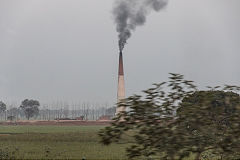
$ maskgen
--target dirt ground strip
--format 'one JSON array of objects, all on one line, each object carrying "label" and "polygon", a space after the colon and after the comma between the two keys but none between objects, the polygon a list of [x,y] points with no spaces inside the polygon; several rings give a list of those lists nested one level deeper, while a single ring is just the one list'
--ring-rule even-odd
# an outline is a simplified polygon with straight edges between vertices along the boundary
[{"label": "dirt ground strip", "polygon": [[112,122],[110,121],[90,121],[74,120],[55,120],[53,121],[19,121],[9,122],[11,121],[4,122],[0,122],[0,125],[80,125],[84,126],[84,125],[88,126],[95,125],[108,125]]}]

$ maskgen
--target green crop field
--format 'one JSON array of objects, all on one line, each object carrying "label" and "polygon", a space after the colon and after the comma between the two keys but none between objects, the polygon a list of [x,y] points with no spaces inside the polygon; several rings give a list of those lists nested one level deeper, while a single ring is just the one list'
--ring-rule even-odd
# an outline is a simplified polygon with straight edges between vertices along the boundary
[{"label": "green crop field", "polygon": [[0,126],[0,159],[6,157],[11,157],[17,159],[80,159],[84,158],[89,159],[126,159],[125,152],[126,145],[120,144],[115,144],[108,146],[104,146],[99,143],[99,138],[97,132],[105,126],[39,126],[30,126]]},{"label": "green crop field", "polygon": [[[0,124],[0,160],[9,158],[10,159],[66,159],[107,160],[127,159],[125,150],[127,146],[126,144],[113,144],[109,146],[104,146],[99,143],[98,131],[105,126],[64,126],[50,125],[44,126],[40,125],[36,125],[2,126]],[[193,154],[190,158],[186,158],[186,160],[190,160],[194,159]],[[217,158],[212,158],[213,160]]]}]

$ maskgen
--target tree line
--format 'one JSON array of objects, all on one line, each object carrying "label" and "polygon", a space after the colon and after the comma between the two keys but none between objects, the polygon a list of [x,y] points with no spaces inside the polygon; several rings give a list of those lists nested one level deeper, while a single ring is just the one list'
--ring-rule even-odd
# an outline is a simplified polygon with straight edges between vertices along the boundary
[{"label": "tree line", "polygon": [[108,103],[102,104],[80,103],[68,104],[70,103],[64,102],[57,102],[50,104],[43,104],[42,106],[38,100],[28,99],[24,99],[18,107],[16,104],[12,104],[8,105],[2,101],[0,101],[0,120],[3,121],[8,121],[27,120],[31,120],[29,119],[36,120],[97,120],[102,117],[105,116],[111,118],[115,115],[116,107],[111,107]]}]

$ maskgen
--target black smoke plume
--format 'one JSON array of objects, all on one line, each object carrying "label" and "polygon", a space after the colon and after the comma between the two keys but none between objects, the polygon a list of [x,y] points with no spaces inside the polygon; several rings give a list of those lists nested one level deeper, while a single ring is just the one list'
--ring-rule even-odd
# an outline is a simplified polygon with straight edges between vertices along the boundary
[{"label": "black smoke plume", "polygon": [[132,32],[137,28],[135,27],[143,25],[146,21],[146,17],[152,10],[157,12],[164,8],[167,4],[169,0],[115,0],[115,5],[113,11],[115,22],[117,26],[117,31],[119,34],[119,47],[120,51],[122,51],[128,39],[129,37],[130,39]]}]

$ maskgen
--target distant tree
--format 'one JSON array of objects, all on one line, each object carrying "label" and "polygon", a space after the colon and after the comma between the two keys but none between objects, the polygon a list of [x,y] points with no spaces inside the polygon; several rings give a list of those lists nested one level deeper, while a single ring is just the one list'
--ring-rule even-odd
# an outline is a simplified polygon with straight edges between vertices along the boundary
[{"label": "distant tree", "polygon": [[18,119],[18,116],[20,113],[19,109],[15,107],[12,108],[12,105],[10,105],[11,108],[6,112],[8,113],[7,120],[12,120],[10,121]]},{"label": "distant tree", "polygon": [[83,102],[82,107],[83,112],[84,120],[88,120],[89,112],[90,111],[89,104],[87,103],[88,104],[84,103]]},{"label": "distant tree", "polygon": [[22,102],[20,107],[21,111],[22,109],[25,115],[28,120],[32,117],[33,117],[39,114],[39,109],[40,103],[36,100],[30,100],[26,99],[23,101]]},{"label": "distant tree", "polygon": [[6,104],[4,102],[0,101],[0,113],[2,113],[6,111]]},{"label": "distant tree", "polygon": [[68,118],[69,114],[69,108],[68,104],[65,104],[63,111],[64,118]]},{"label": "distant tree", "polygon": [[8,110],[9,115],[11,116],[15,116],[16,117],[19,113],[19,109],[15,107],[11,108]]},{"label": "distant tree", "polygon": [[[4,112],[5,114],[5,120],[6,118],[6,104],[4,102],[0,101],[0,115],[2,116]],[[1,118],[2,118],[2,117],[1,116]]]},{"label": "distant tree", "polygon": [[144,91],[144,95],[134,95],[120,102],[117,106],[124,106],[128,109],[115,117],[111,125],[100,131],[101,143],[106,145],[120,142],[120,140],[129,136],[128,141],[121,141],[121,143],[130,143],[127,153],[129,158],[158,159],[182,159],[190,156],[190,154],[194,154],[196,160],[199,160],[204,155],[208,153],[214,154],[215,158],[229,159],[239,156],[240,152],[240,97],[234,90],[239,91],[239,87],[233,86],[227,86],[217,91],[220,87],[215,87],[207,91],[198,91],[191,81],[184,80],[182,75],[176,74],[171,74],[169,81],[158,84],[154,84],[154,87]]}]

